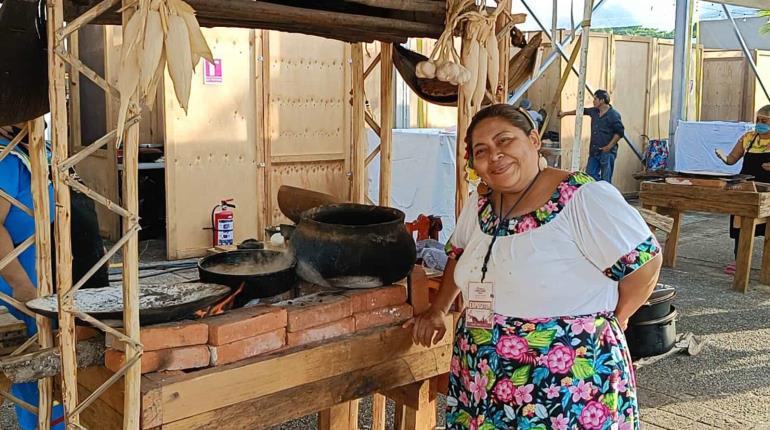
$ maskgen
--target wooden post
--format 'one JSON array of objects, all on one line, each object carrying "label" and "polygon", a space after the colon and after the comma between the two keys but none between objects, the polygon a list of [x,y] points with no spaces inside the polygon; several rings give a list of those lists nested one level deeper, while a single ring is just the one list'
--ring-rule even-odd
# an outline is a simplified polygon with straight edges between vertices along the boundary
[{"label": "wooden post", "polygon": [[[63,41],[57,37],[57,31],[63,27],[63,1],[48,0],[46,4],[47,16],[47,36],[49,76],[49,97],[51,113],[51,133],[53,149],[52,177],[55,194],[55,232],[57,247],[56,263],[57,267],[57,292],[59,300],[58,318],[59,326],[59,339],[62,362],[62,398],[66,415],[72,412],[78,404],[77,369],[75,342],[75,318],[68,310],[73,307],[73,298],[65,298],[72,286],[71,222],[70,217],[70,189],[64,182],[64,172],[60,172],[57,165],[68,158],[68,120],[65,87],[65,63],[55,52]],[[75,415],[67,418],[67,425],[79,426],[79,417]]]},{"label": "wooden post", "polygon": [[[761,270],[760,275],[760,280],[763,284],[770,285],[770,238],[766,237],[764,241]],[[766,229],[768,224],[770,224],[770,220],[766,220]]]},{"label": "wooden post", "polygon": [[[458,218],[468,196],[468,186],[465,169],[466,165],[465,156],[465,135],[472,118],[472,112],[470,112],[469,104],[463,94],[462,90],[458,89],[458,96],[457,109],[458,115],[456,137],[456,182],[455,205],[455,214]],[[470,48],[463,40],[461,51],[461,56],[464,56],[465,51]]]},{"label": "wooden post", "polygon": [[[30,157],[32,174],[31,183],[34,213],[37,271],[37,293],[38,297],[46,296],[52,294],[51,239],[51,225],[48,182],[48,161],[45,143],[43,117],[28,122],[30,149]],[[44,378],[38,381],[39,392],[38,415],[38,429],[45,430],[50,429],[53,382],[51,378]],[[51,323],[50,319],[39,315],[35,317],[38,333],[38,341],[42,349],[53,347]]]},{"label": "wooden post", "polygon": [[671,231],[668,235],[663,253],[663,267],[675,267],[678,250],[678,241],[681,229],[682,213],[674,209],[670,215],[673,219],[673,225]]},{"label": "wooden post", "polygon": [[733,285],[734,290],[746,293],[749,285],[754,241],[754,233],[757,220],[749,217],[741,217],[740,226],[740,236],[738,246],[738,252],[736,260],[736,268]]},{"label": "wooden post", "polygon": [[380,93],[380,184],[379,206],[389,206],[391,202],[392,164],[392,146],[394,115],[394,85],[393,62],[392,55],[393,51],[393,47],[392,43],[381,43],[380,64],[381,79],[380,84],[381,88]]},{"label": "wooden post", "polygon": [[319,412],[318,417],[318,430],[357,430],[358,414],[358,401],[354,400],[336,405],[326,410]]},{"label": "wooden post", "polygon": [[385,396],[376,392],[373,396],[372,430],[386,430],[386,412],[387,400]]},{"label": "wooden post", "polygon": [[586,0],[584,4],[584,12],[582,26],[582,33],[584,36],[581,41],[581,58],[579,72],[576,114],[574,143],[572,149],[570,171],[577,171],[580,167],[584,103],[588,56],[590,23],[592,14],[593,0]]},{"label": "wooden post", "polygon": [[404,406],[403,427],[407,430],[434,430],[436,427],[436,378],[413,384],[410,388],[413,392],[409,394],[418,400],[417,406],[405,403]]},{"label": "wooden post", "polygon": [[366,197],[366,154],[367,150],[365,137],[364,80],[364,63],[363,46],[360,42],[351,45],[352,75],[352,168],[352,178],[353,184],[352,201],[358,203],[365,203]]},{"label": "wooden post", "polygon": [[[123,291],[124,305],[123,320],[125,335],[138,342],[140,338],[139,307],[139,291],[138,264],[139,260],[138,243],[138,235],[131,230],[136,219],[124,218],[122,224],[123,235],[132,234],[122,249],[123,265]],[[126,211],[136,216],[138,212],[138,162],[139,124],[134,124],[126,129],[126,135],[123,141],[123,166],[122,197]],[[141,421],[141,368],[138,361],[125,372],[124,400],[124,430],[130,430],[139,428]],[[133,7],[125,7],[131,4],[130,0],[123,0],[124,11],[122,15],[124,35],[126,26],[134,11]],[[130,362],[135,356],[141,354],[141,350],[129,344],[126,347],[126,362]],[[127,119],[138,114],[137,93],[132,96]]]}]

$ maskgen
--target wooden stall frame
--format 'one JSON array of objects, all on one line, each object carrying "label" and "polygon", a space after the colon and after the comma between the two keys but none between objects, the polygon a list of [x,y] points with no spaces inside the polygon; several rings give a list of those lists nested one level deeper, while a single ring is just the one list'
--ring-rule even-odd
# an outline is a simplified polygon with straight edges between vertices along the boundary
[{"label": "wooden stall frame", "polygon": [[[60,339],[62,363],[62,397],[65,409],[65,423],[69,427],[81,430],[79,415],[117,382],[124,379],[123,428],[132,430],[140,427],[141,413],[141,379],[139,361],[143,352],[139,337],[138,292],[138,194],[137,185],[139,129],[135,119],[141,113],[136,93],[130,98],[129,113],[125,126],[123,185],[123,206],[76,182],[69,172],[77,163],[117,138],[109,133],[84,149],[82,154],[70,156],[65,76],[66,65],[76,77],[85,76],[110,95],[118,95],[118,90],[105,79],[83,64],[76,56],[78,30],[118,4],[120,0],[103,0],[65,26],[63,1],[47,0],[48,34],[49,90],[51,103],[53,154],[52,167],[56,206],[56,234],[59,251],[57,255]],[[71,278],[70,205],[70,188],[76,188],[124,219],[123,236],[107,253],[100,263],[108,260],[121,248],[123,253],[124,332],[117,330],[74,308],[74,294],[94,272],[94,268],[74,286]],[[351,49],[353,91],[352,138],[353,199],[357,201],[365,200],[366,165],[374,156],[366,157],[364,124],[368,123],[380,134],[381,144],[375,151],[381,154],[380,204],[388,204],[390,199],[390,156],[392,148],[393,104],[393,84],[392,43],[383,43],[379,59],[381,80],[380,94],[383,106],[379,125],[364,110],[364,83],[367,72],[363,70],[363,46],[358,42]],[[121,369],[92,390],[85,400],[79,401],[75,343],[75,318],[85,321],[126,343],[126,362]],[[409,404],[404,404],[401,415],[407,427],[422,428],[435,425],[435,407],[428,413],[415,409]],[[346,415],[349,427],[353,425],[357,404],[353,401],[321,413],[322,418],[329,417],[329,427],[333,427],[332,415]],[[126,24],[138,5],[127,0],[122,0],[122,25]],[[425,381],[416,387],[418,393],[435,391],[435,382]],[[458,129],[465,130],[471,116],[471,112],[462,112]],[[504,85],[497,101],[502,101],[507,91]],[[504,60],[508,58],[508,42],[501,44],[505,50]],[[497,34],[507,41],[507,30]],[[384,405],[383,398],[378,397],[376,404]],[[496,24],[507,29],[505,20]],[[50,387],[49,381],[42,381],[41,386]],[[43,197],[37,185],[38,201]],[[31,245],[32,241],[26,241],[20,248]],[[459,190],[467,189],[467,184],[459,185]],[[435,398],[426,404],[435,406]],[[465,173],[458,162],[458,172]],[[44,395],[44,401],[50,401],[50,396]],[[508,82],[504,74],[500,82]],[[507,73],[507,67],[502,67],[503,73]],[[457,194],[463,200],[468,196]],[[1,262],[7,264],[8,257]]]},{"label": "wooden stall frame", "polygon": [[[25,136],[29,137],[29,151],[32,174],[31,173],[33,202],[33,210],[2,192],[0,198],[4,198],[13,206],[34,217],[35,231],[33,236],[18,246],[0,261],[0,271],[4,268],[29,247],[35,245],[37,268],[36,276],[37,296],[41,297],[51,294],[52,290],[50,219],[50,208],[48,196],[48,165],[44,134],[43,117],[25,123],[21,131],[0,154],[0,161],[10,155],[11,151],[18,145]],[[44,378],[37,383],[40,391],[38,405],[34,406],[4,391],[0,391],[0,396],[33,413],[38,415],[38,428],[42,430],[50,429],[53,382],[51,378]],[[14,356],[21,354],[36,343],[42,348],[49,348],[53,342],[51,323],[49,319],[32,313],[24,304],[1,293],[0,298],[24,314],[35,317],[38,332],[9,355]]]},{"label": "wooden stall frame", "polygon": [[[124,429],[138,428],[140,417],[140,369],[138,365],[142,352],[139,335],[138,294],[138,197],[137,193],[138,149],[138,126],[134,118],[140,113],[133,96],[124,142],[124,208],[84,186],[77,183],[69,171],[80,161],[113,140],[115,133],[109,133],[76,156],[69,157],[68,116],[65,85],[65,65],[69,64],[72,73],[85,76],[110,93],[117,93],[117,89],[84,65],[74,56],[73,47],[77,48],[77,43],[65,45],[65,37],[77,37],[77,31],[104,11],[116,5],[117,0],[105,0],[65,27],[63,5],[60,1],[48,0],[47,5],[49,72],[49,94],[52,122],[52,178],[55,192],[56,210],[57,267],[58,267],[57,285],[59,301],[59,333],[62,362],[62,395],[65,411],[64,424],[72,428],[81,429],[79,414],[103,392],[124,375],[125,404]],[[87,275],[73,286],[70,235],[70,187],[76,188],[125,219],[123,237]],[[75,317],[89,322],[96,327],[117,337],[128,344],[126,364],[117,374],[81,403],[78,398],[75,340]],[[114,255],[122,246],[123,256],[124,325],[125,334],[75,309],[74,294],[102,263]],[[135,8],[128,7],[123,10],[124,23]],[[50,333],[46,333],[40,342],[50,346]],[[50,402],[50,395],[46,390],[41,397],[46,404]],[[38,185],[35,190],[38,200],[45,191]],[[40,386],[48,390],[51,382],[43,379]]]}]

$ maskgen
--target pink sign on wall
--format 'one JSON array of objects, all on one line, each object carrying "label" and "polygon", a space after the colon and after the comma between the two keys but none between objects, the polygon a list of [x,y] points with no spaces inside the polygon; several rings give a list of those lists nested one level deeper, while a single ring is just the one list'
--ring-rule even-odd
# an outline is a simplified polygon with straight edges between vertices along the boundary
[{"label": "pink sign on wall", "polygon": [[204,59],[204,84],[223,84],[223,78],[222,59],[214,59],[213,63],[208,61]]}]

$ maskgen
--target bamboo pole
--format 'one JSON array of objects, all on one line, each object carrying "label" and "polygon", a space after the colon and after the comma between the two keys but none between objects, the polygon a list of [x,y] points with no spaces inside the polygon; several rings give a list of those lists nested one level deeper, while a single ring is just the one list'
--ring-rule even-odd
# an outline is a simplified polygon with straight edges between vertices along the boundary
[{"label": "bamboo pole", "polygon": [[28,132],[28,127],[24,127],[4,148],[0,153],[0,162],[23,140],[23,138],[27,136]]},{"label": "bamboo pole", "polygon": [[[70,80],[69,95],[69,104],[70,128],[69,132],[70,138],[70,152],[76,152],[81,145],[82,147],[81,111],[80,82],[81,84],[80,73],[76,67],[70,67],[69,80]],[[79,38],[79,33],[74,33],[70,35],[69,46],[69,50],[73,58],[78,60],[80,59]]]},{"label": "bamboo pole", "polygon": [[365,120],[369,127],[373,129],[375,133],[379,136],[381,133],[381,127],[371,115],[368,111],[364,113]]},{"label": "bamboo pole", "polygon": [[[463,94],[462,90],[458,88],[458,94],[457,111],[458,115],[456,137],[456,181],[455,204],[455,214],[458,218],[468,196],[468,186],[465,169],[466,165],[465,156],[465,139],[467,128],[469,125],[473,114],[470,110],[469,104]],[[464,36],[461,49],[462,55],[460,56],[464,58],[466,50],[470,48],[464,41]]]},{"label": "bamboo pole", "polygon": [[[123,248],[123,286],[124,308],[123,321],[126,336],[132,338],[136,343],[140,343],[138,258],[138,235],[131,233],[130,223],[123,221],[123,233],[132,235]],[[136,358],[141,355],[141,348],[128,344],[126,350],[126,363],[134,363],[126,370],[124,392],[124,430],[131,430],[139,428],[141,417],[141,392],[141,368]],[[132,214],[138,214],[138,160],[139,126],[135,124],[126,129],[126,134],[123,144],[123,199],[126,210]],[[129,110],[129,118],[139,114],[136,92],[131,98],[131,106]],[[133,8],[125,8],[122,16],[124,33],[127,24],[133,13]],[[123,7],[129,5],[131,0],[123,0]]]},{"label": "bamboo pole", "polygon": [[352,156],[353,163],[352,174],[353,186],[352,201],[359,203],[364,203],[366,198],[366,141],[364,133],[365,121],[364,96],[364,69],[363,64],[364,60],[363,45],[359,43],[351,45],[352,69]]},{"label": "bamboo pole", "polygon": [[0,198],[4,199],[11,203],[14,206],[22,211],[29,216],[33,216],[33,211],[21,202],[2,190],[0,190]]},{"label": "bamboo pole", "polygon": [[67,26],[60,29],[57,33],[59,39],[62,40],[75,32],[115,6],[120,0],[104,0],[93,7],[78,17],[69,22]]},{"label": "bamboo pole", "polygon": [[[52,294],[51,227],[49,196],[48,161],[44,137],[44,126],[42,118],[38,118],[28,123],[30,139],[30,157],[32,174],[31,183],[33,201],[35,226],[37,291],[38,298]],[[51,415],[53,382],[51,378],[45,378],[38,381],[39,397],[38,429],[44,430],[50,428]],[[36,318],[38,343],[42,349],[53,346],[51,319],[38,315],[37,314]]]},{"label": "bamboo pole", "polygon": [[51,132],[53,148],[52,158],[53,162],[52,176],[55,193],[56,210],[55,215],[55,231],[57,247],[57,290],[59,297],[59,336],[62,364],[62,397],[68,425],[79,426],[79,416],[67,414],[76,408],[78,399],[75,324],[74,315],[63,311],[63,298],[72,286],[71,222],[70,217],[70,189],[64,182],[63,177],[56,164],[66,159],[68,154],[67,109],[65,89],[65,63],[56,52],[61,40],[56,36],[59,29],[63,28],[63,1],[47,0],[47,8],[48,61],[49,69],[49,95],[52,123]]},{"label": "bamboo pole", "polygon": [[540,138],[542,138],[547,129],[554,112],[560,100],[562,91],[571,73],[572,66],[573,66],[582,45],[583,34],[581,34],[576,42],[565,69],[561,76],[559,86],[555,92],[550,104],[547,106],[546,115],[541,131],[540,129]]},{"label": "bamboo pole", "polygon": [[368,166],[380,152],[381,148],[380,144],[376,146],[369,154],[366,159],[366,165]]},{"label": "bamboo pole", "polygon": [[511,45],[511,38],[510,31],[506,31],[501,34],[499,33],[499,29],[507,27],[512,22],[507,13],[501,13],[498,18],[496,24],[497,33],[491,37],[498,37],[499,65],[499,70],[498,85],[501,86],[500,98],[496,101],[500,103],[505,103],[507,100],[509,88],[508,87],[508,80],[510,68],[509,66]]},{"label": "bamboo pole", "polygon": [[384,206],[389,206],[391,201],[392,151],[393,126],[394,122],[394,92],[393,53],[393,45],[390,43],[381,43],[380,69],[381,73],[380,86],[380,177],[379,205]]},{"label": "bamboo pole", "polygon": [[381,53],[378,53],[374,59],[372,61],[367,67],[364,73],[364,79],[368,78],[368,77],[379,63],[381,58]]},{"label": "bamboo pole", "polygon": [[582,25],[581,54],[579,74],[575,126],[575,134],[571,157],[571,163],[570,167],[571,171],[577,171],[580,166],[582,137],[582,131],[584,108],[584,103],[586,80],[588,57],[589,37],[588,37],[590,29],[592,12],[593,0],[585,0],[584,15]]},{"label": "bamboo pole", "polygon": [[80,60],[65,52],[60,48],[55,51],[57,56],[63,61],[71,65],[72,69],[77,71],[95,84],[114,97],[120,98],[120,95],[116,87],[110,84],[103,78],[90,68],[83,64]]}]

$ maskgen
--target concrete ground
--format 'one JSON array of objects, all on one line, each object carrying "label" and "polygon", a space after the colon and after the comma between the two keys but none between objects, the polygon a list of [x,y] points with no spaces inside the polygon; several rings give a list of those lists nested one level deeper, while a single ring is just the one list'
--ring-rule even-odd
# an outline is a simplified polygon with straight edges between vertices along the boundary
[{"label": "concrete ground", "polygon": [[[753,270],[750,290],[746,295],[730,290],[732,278],[722,273],[723,266],[732,260],[732,242],[727,235],[728,217],[694,214],[685,216],[676,268],[664,268],[660,281],[678,288],[675,304],[679,312],[677,332],[693,332],[703,344],[703,352],[693,357],[678,353],[642,367],[637,371],[644,430],[736,429],[770,429],[770,287],[758,284],[758,270]],[[277,427],[271,430],[308,430],[317,428],[315,416],[309,416]],[[17,430],[13,413],[6,403],[0,410],[0,429]],[[360,429],[371,429],[371,402],[365,398],[361,403]],[[188,279],[195,276],[195,271],[179,271],[167,279]],[[762,239],[755,244],[754,268],[760,267]],[[149,243],[142,260],[154,260],[153,244]],[[392,429],[393,405],[389,404],[388,429]],[[443,427],[443,415],[438,410],[439,425]]]}]

